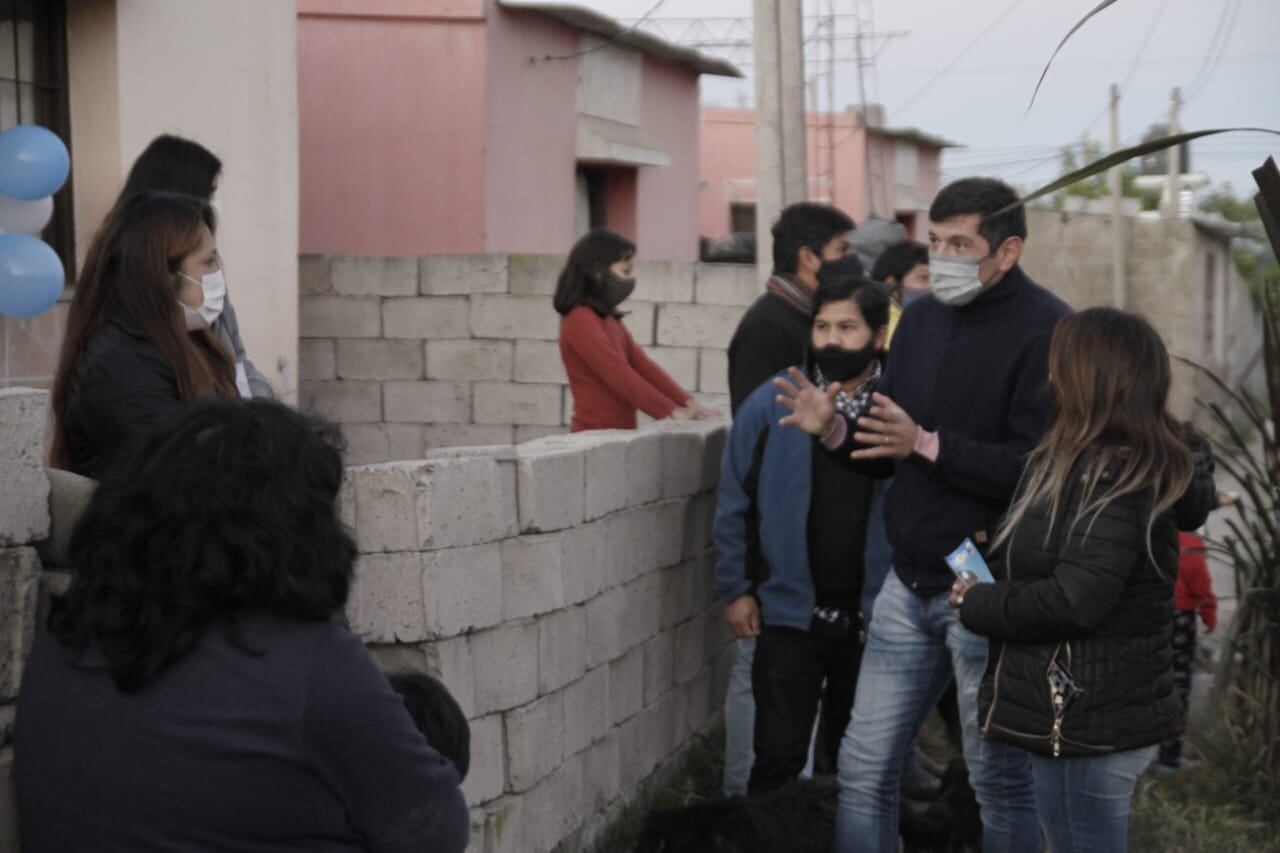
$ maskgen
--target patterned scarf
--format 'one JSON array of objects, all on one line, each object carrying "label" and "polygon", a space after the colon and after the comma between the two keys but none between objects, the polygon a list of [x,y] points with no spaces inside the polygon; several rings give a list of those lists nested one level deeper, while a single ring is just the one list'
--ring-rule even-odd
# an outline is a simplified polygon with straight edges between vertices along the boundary
[{"label": "patterned scarf", "polygon": [[773,273],[765,284],[767,290],[781,297],[795,309],[807,315],[811,314],[813,309],[813,298],[811,293],[805,289],[789,275],[780,273]]},{"label": "patterned scarf", "polygon": [[[863,416],[870,407],[872,394],[875,392],[882,374],[881,363],[876,359],[872,375],[855,390],[851,392],[841,390],[836,397],[836,409],[849,421],[855,424],[859,417]],[[821,369],[815,363],[812,368],[813,380],[818,387],[824,390],[832,383],[822,373]]]}]

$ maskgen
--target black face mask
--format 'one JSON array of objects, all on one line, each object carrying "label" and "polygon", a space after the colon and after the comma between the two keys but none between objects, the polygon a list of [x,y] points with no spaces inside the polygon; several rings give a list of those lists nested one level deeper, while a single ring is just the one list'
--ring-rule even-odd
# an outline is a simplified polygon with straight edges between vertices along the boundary
[{"label": "black face mask", "polygon": [[818,367],[826,379],[833,382],[845,382],[856,378],[862,374],[876,357],[878,352],[873,340],[865,346],[854,351],[837,346],[829,346],[818,349],[811,346],[809,353],[810,361]]},{"label": "black face mask", "polygon": [[610,271],[605,274],[599,293],[599,300],[606,308],[615,309],[633,293],[637,281],[633,278],[621,278]]}]

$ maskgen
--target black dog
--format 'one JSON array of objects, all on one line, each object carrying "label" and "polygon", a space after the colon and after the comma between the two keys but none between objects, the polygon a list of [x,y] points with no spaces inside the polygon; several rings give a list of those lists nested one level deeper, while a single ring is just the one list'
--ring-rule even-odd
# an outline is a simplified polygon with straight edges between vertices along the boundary
[{"label": "black dog", "polygon": [[416,726],[433,748],[453,763],[461,778],[465,779],[469,769],[470,753],[470,729],[465,716],[454,698],[442,683],[429,675],[406,670],[388,675],[391,685],[400,695]]},{"label": "black dog", "polygon": [[947,766],[942,777],[941,791],[938,798],[928,803],[904,798],[900,813],[900,831],[906,853],[964,853],[982,850],[982,828],[977,800],[969,781],[967,766],[962,758],[955,758]]},{"label": "black dog", "polygon": [[[832,777],[818,777],[763,795],[709,801],[684,808],[652,812],[647,818],[634,853],[827,853],[833,846],[838,787]],[[943,771],[938,799],[928,802],[904,799],[900,815],[900,831],[907,853],[965,853],[980,850],[982,832],[978,806],[963,759],[954,759]]]},{"label": "black dog", "polygon": [[833,779],[826,778],[798,782],[783,789],[752,797],[737,797],[696,804],[685,808],[652,812],[646,821],[634,853],[814,853],[828,853],[834,837],[837,787]]}]

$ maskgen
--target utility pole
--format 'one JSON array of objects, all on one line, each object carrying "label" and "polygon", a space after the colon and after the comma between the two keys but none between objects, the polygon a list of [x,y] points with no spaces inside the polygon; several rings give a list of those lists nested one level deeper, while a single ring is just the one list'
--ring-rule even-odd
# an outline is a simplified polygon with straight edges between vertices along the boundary
[{"label": "utility pole", "polygon": [[[1167,197],[1167,205],[1166,215],[1171,219],[1179,218],[1180,197],[1181,147],[1175,145],[1168,149],[1167,163],[1168,167],[1166,191]],[[1179,112],[1181,101],[1180,89],[1176,87],[1172,90],[1170,104],[1169,135],[1180,133]]]},{"label": "utility pole", "polygon": [[802,7],[801,0],[754,0],[753,40],[754,44],[757,140],[756,171],[757,194],[756,207],[757,262],[761,278],[772,270],[771,227],[783,207],[807,197],[806,129]]},{"label": "utility pole", "polygon": [[[1112,237],[1113,306],[1119,309],[1125,309],[1127,301],[1127,283],[1126,278],[1128,229],[1123,207],[1121,166],[1117,165],[1111,168],[1108,175],[1109,187],[1112,198]],[[1120,96],[1119,87],[1113,83],[1110,88],[1110,151],[1113,153],[1119,150],[1120,142],[1119,119],[1119,108]]]}]

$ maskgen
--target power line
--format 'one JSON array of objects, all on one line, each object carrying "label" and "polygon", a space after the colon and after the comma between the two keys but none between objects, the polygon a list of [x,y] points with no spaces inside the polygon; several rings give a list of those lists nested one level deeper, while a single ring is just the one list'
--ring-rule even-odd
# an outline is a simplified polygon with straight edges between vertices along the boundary
[{"label": "power line", "polygon": [[897,107],[897,112],[905,111],[914,101],[940,79],[975,47],[1011,13],[1025,1],[1023,0],[1014,0],[1010,5],[967,44],[944,66],[932,77]]},{"label": "power line", "polygon": [[1158,24],[1167,6],[1168,0],[1161,0],[1160,5],[1152,18],[1141,44],[1133,59],[1124,81],[1119,88],[1121,93],[1126,92],[1139,67]]},{"label": "power line", "polygon": [[[1211,64],[1207,69],[1202,77],[1198,76],[1189,89],[1196,89],[1188,93],[1184,100],[1184,104],[1191,99],[1198,97],[1204,93],[1219,67],[1239,16],[1239,12],[1244,0],[1237,0],[1231,11],[1231,18],[1226,28],[1225,34]],[[1199,87],[1195,88],[1198,81]]]},{"label": "power line", "polygon": [[615,44],[623,36],[635,31],[638,27],[664,4],[667,0],[657,0],[642,16],[629,26],[623,28],[594,47],[563,55],[545,55],[541,57],[530,57],[530,63],[568,60],[591,54]]}]

